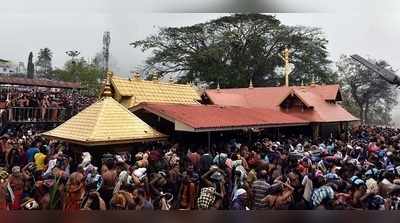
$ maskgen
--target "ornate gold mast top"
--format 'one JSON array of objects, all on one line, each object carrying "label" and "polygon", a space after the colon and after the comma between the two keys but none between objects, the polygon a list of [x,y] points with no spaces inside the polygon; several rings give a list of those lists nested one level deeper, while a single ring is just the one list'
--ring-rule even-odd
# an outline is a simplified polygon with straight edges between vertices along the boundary
[{"label": "ornate gold mast top", "polygon": [[285,64],[284,70],[285,78],[285,86],[288,87],[289,85],[289,61],[290,63],[289,54],[289,49],[286,47],[283,51],[281,56],[280,54],[280,56],[284,62]]}]

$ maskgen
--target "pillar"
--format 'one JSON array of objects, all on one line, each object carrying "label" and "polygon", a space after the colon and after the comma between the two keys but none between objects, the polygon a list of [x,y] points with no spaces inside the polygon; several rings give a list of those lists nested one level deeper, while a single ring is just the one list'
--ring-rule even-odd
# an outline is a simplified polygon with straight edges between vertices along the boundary
[{"label": "pillar", "polygon": [[211,149],[211,132],[207,132],[208,138],[208,147],[210,151],[211,152],[212,152]]},{"label": "pillar", "polygon": [[320,124],[314,123],[316,124],[312,124],[312,138],[314,142],[320,135]]}]

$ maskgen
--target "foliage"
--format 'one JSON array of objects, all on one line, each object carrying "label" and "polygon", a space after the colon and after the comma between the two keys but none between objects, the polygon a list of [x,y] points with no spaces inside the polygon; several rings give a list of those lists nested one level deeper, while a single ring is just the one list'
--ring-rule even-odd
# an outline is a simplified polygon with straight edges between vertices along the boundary
[{"label": "foliage", "polygon": [[83,58],[79,58],[74,61],[72,60],[67,61],[64,66],[64,69],[55,69],[52,73],[57,80],[67,81],[72,82],[81,82],[81,86],[88,90],[88,94],[93,95],[97,95],[98,91],[99,91],[103,73],[101,68],[92,62],[90,63]]},{"label": "foliage", "polygon": [[[393,108],[397,103],[397,93],[396,88],[379,76],[379,75],[347,56],[342,56],[338,62],[337,65],[344,100],[344,105],[348,110],[361,119],[363,123],[369,124],[388,125],[391,121],[391,116],[390,114]],[[386,61],[370,59],[372,61],[382,68],[391,70],[391,66]]]},{"label": "foliage", "polygon": [[34,53],[30,52],[28,58],[27,73],[27,77],[31,79],[33,79],[34,75],[34,69],[33,58],[33,54]]},{"label": "foliage", "polygon": [[36,65],[38,68],[38,72],[42,74],[48,75],[51,72],[52,68],[52,60],[53,54],[49,48],[42,48],[44,49],[40,49],[40,50],[37,57]]},{"label": "foliage", "polygon": [[54,210],[60,208],[61,204],[61,198],[60,189],[59,191],[61,177],[56,177],[54,185],[51,188],[49,192],[49,208],[50,210]]},{"label": "foliage", "polygon": [[182,27],[170,27],[160,29],[158,33],[150,36],[143,40],[135,41],[131,45],[144,51],[152,50],[152,56],[147,59],[143,71],[146,74],[157,72],[162,76],[171,73],[177,75],[181,82],[194,81],[205,82],[215,87],[218,81],[225,87],[247,87],[251,77],[256,86],[276,85],[277,82],[283,83],[284,78],[282,73],[275,72],[277,67],[283,66],[283,62],[279,55],[287,45],[292,51],[291,61],[295,66],[290,78],[291,84],[310,83],[314,75],[317,81],[325,83],[336,82],[336,77],[329,67],[330,62],[327,58],[328,54],[326,48],[327,41],[320,29],[300,26],[286,26],[273,16],[260,14],[236,14],[223,17],[208,22]]}]

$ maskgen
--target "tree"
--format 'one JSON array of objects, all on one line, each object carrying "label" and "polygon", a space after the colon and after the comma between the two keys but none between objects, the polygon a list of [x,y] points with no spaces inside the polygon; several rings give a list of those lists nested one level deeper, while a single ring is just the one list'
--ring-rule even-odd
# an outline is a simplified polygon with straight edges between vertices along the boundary
[{"label": "tree", "polygon": [[35,78],[34,77],[34,69],[33,58],[33,54],[34,53],[30,52],[28,58],[27,73],[27,77],[31,79]]},{"label": "tree", "polygon": [[36,64],[40,69],[39,68],[39,72],[45,75],[47,75],[51,73],[52,67],[52,59],[53,55],[50,49],[46,47],[47,48],[40,49],[37,59]]},{"label": "tree", "polygon": [[97,95],[102,79],[102,68],[98,66],[93,62],[88,62],[83,57],[72,61],[74,60],[70,60],[66,62],[63,69],[55,69],[52,73],[57,80],[73,82],[79,81],[82,87],[87,88],[88,94],[93,95]]},{"label": "tree", "polygon": [[314,76],[318,82],[331,83],[336,81],[336,77],[329,67],[331,62],[326,58],[328,54],[326,48],[327,41],[320,29],[307,27],[293,26],[286,26],[273,16],[260,14],[235,14],[207,22],[183,27],[170,27],[160,29],[158,33],[150,36],[143,40],[135,41],[131,45],[144,51],[152,50],[152,55],[145,62],[143,73],[148,74],[157,71],[161,76],[171,73],[177,75],[180,82],[197,81],[205,82],[215,87],[218,81],[225,87],[243,87],[248,86],[250,77],[257,86],[274,85],[278,82],[283,83],[283,75],[275,71],[277,67],[283,66],[283,62],[279,55],[285,46],[289,46],[292,51],[291,60],[295,67],[290,76],[290,83],[299,85],[302,81],[310,83]]},{"label": "tree", "polygon": [[[368,124],[388,125],[391,121],[391,116],[390,114],[393,108],[397,103],[397,92],[394,86],[383,79],[377,74],[349,57],[343,55],[338,62],[337,65],[344,101],[343,103],[346,108],[355,115],[359,117],[363,123]],[[384,60],[369,59],[382,68],[392,70],[391,66]]]}]

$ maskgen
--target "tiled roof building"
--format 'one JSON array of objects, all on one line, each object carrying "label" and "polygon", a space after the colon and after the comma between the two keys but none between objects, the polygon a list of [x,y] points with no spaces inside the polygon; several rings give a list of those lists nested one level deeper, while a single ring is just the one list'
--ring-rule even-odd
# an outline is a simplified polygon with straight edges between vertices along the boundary
[{"label": "tiled roof building", "polygon": [[111,75],[109,75],[103,91],[103,98],[96,102],[56,128],[42,134],[44,137],[53,138],[85,146],[94,146],[116,144],[126,144],[136,142],[150,141],[166,139],[167,136],[155,130],[143,121],[133,114],[126,108],[110,96],[112,96],[109,81]]},{"label": "tiled roof building", "polygon": [[128,108],[130,108],[142,102],[158,102],[167,103],[190,104],[199,104],[201,97],[193,86],[186,84],[177,84],[166,82],[162,82],[158,80],[149,81],[140,79],[137,77],[130,79],[123,79],[123,78],[114,76],[111,80],[111,83],[114,94],[114,98],[123,105]]},{"label": "tiled roof building", "polygon": [[357,121],[358,119],[345,110],[338,102],[342,101],[339,85],[312,85],[310,86],[271,87],[245,88],[219,89],[207,90],[205,94],[208,99],[214,104],[226,106],[237,106],[249,108],[267,108],[301,118],[310,122],[340,122]]}]

